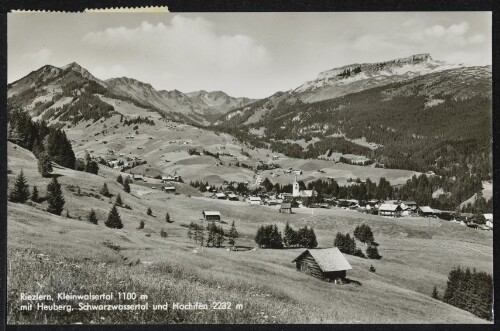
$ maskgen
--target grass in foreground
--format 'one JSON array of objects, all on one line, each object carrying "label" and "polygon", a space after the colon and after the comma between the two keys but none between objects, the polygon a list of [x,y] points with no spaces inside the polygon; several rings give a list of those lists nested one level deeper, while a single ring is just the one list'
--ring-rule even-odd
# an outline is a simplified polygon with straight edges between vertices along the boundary
[{"label": "grass in foreground", "polygon": [[[7,324],[131,324],[206,323],[302,323],[321,322],[321,318],[326,312],[317,312],[311,307],[303,307],[280,293],[273,293],[264,286],[258,287],[242,284],[222,285],[215,280],[200,277],[199,273],[166,265],[147,266],[139,264],[132,267],[86,261],[77,261],[65,259],[57,259],[29,250],[10,249],[9,253],[7,306],[8,312]],[[57,293],[63,292],[75,294],[93,293],[97,294],[115,292],[114,299],[110,301],[88,301],[92,304],[134,304],[147,302],[138,299],[134,301],[120,300],[117,296],[117,292],[134,292],[148,295],[149,310],[123,311],[41,311],[34,309],[30,311],[23,311],[18,308],[30,302],[20,300],[19,294],[23,292],[29,294],[50,294],[54,300],[44,302],[50,306],[53,302],[78,307],[78,301],[57,301]],[[197,301],[210,304],[215,301],[232,302],[232,310],[178,310],[156,311],[152,309],[152,305],[176,302],[185,303]],[[239,302],[244,306],[241,310],[234,309]],[[308,317],[301,313],[307,309]],[[42,301],[32,301],[33,306]]]}]

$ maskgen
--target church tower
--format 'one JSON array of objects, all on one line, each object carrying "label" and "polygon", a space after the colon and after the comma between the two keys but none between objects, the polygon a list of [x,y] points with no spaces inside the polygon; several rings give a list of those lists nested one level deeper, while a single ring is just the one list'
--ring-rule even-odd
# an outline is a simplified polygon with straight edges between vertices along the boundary
[{"label": "church tower", "polygon": [[297,177],[295,175],[295,180],[293,184],[293,191],[292,196],[295,197],[299,197],[300,195],[300,190],[299,185],[297,181]]}]

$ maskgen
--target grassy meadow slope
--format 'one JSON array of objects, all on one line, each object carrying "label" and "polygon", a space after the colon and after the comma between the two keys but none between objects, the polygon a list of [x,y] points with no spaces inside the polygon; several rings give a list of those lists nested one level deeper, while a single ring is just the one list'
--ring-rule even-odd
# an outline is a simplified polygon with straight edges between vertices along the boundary
[{"label": "grassy meadow slope", "polygon": [[[431,298],[430,294],[435,284],[443,294],[448,272],[457,264],[492,273],[492,233],[484,231],[477,231],[438,219],[410,218],[396,220],[339,209],[318,210],[298,209],[292,215],[280,214],[275,207],[251,206],[242,202],[219,201],[205,198],[171,195],[131,183],[131,194],[124,192],[116,180],[117,172],[101,167],[98,176],[56,167],[54,172],[62,186],[70,218],[46,213],[47,202],[20,204],[8,203],[8,301],[9,323],[304,323],[486,323],[469,313]],[[287,221],[296,228],[305,224],[314,226],[320,247],[331,247],[336,231],[352,233],[356,225],[363,223],[369,224],[378,243],[382,260],[369,260],[346,255],[353,269],[347,272],[348,278],[361,284],[334,285],[297,272],[292,261],[303,249],[229,251],[223,248],[200,248],[188,239],[186,225],[192,222],[201,222],[201,212],[206,209],[220,210],[223,221],[229,223],[234,219],[239,235],[237,246],[256,247],[253,237],[259,225],[275,223],[282,229]],[[229,301],[243,304],[243,310],[221,311],[152,311],[142,312],[60,313],[22,312],[18,310],[20,292],[54,294],[62,291],[75,293],[133,291],[149,295],[149,305],[168,301],[193,302]],[[49,181],[38,174],[36,160],[30,152],[9,143],[8,148],[9,188],[22,168],[30,186],[36,184],[42,197]],[[104,222],[118,192],[131,209],[118,208],[125,228],[118,230],[105,227]],[[92,207],[97,211],[99,225],[90,224],[84,219]],[[100,197],[99,191],[105,181],[113,198]],[[165,215],[168,211],[174,223],[165,223]],[[163,228],[169,235],[163,239],[159,233]],[[147,207],[152,207],[153,216],[146,216]],[[145,229],[136,229],[142,219],[145,223]],[[81,196],[76,195],[75,186],[80,186]],[[223,137],[214,135],[214,145]],[[371,264],[377,269],[375,273],[368,271]],[[230,224],[222,224],[226,231]]]}]

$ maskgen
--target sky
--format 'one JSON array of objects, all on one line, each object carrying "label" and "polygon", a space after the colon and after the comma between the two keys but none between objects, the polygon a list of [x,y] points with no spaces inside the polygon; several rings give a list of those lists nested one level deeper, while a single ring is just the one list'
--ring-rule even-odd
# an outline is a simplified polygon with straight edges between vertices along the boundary
[{"label": "sky", "polygon": [[14,13],[8,15],[8,79],[10,83],[47,64],[59,67],[75,61],[100,79],[126,76],[148,83],[158,90],[178,90],[184,92],[200,90],[214,91],[221,90],[235,97],[261,98],[297,87],[314,78],[322,71],[353,63],[378,62],[421,53],[430,53],[435,60],[474,65],[490,65],[492,61],[492,21],[490,12],[393,12],[359,13],[151,13],[138,14],[70,13]]}]

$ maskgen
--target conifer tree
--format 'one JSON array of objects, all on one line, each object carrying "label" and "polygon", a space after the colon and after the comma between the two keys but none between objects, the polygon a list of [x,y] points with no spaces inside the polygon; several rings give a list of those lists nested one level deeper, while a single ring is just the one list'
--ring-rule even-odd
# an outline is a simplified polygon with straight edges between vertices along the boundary
[{"label": "conifer tree", "polygon": [[115,228],[119,229],[123,228],[123,224],[122,223],[121,218],[116,207],[116,205],[115,203],[109,213],[108,218],[105,222],[105,225],[110,228]]},{"label": "conifer tree", "polygon": [[39,198],[38,190],[36,186],[33,186],[31,197],[31,200],[34,202],[38,202]]},{"label": "conifer tree", "polygon": [[118,175],[117,180],[117,182],[123,185],[123,179],[121,175]]},{"label": "conifer tree", "polygon": [[103,186],[100,191],[101,194],[106,197],[110,197],[111,195],[108,189],[106,182],[103,185]]},{"label": "conifer tree", "polygon": [[150,216],[152,216],[152,211],[150,207],[148,207],[147,211],[147,215]]},{"label": "conifer tree", "polygon": [[89,213],[87,218],[90,223],[95,224],[97,225],[98,223],[97,216],[94,210],[95,209],[91,209],[91,211]]},{"label": "conifer tree", "polygon": [[145,222],[142,220],[141,219],[138,229],[143,229],[145,225]]},{"label": "conifer tree", "polygon": [[52,166],[52,162],[51,159],[46,152],[40,152],[38,156],[38,170],[41,175],[45,178],[49,177],[53,170]]},{"label": "conifer tree", "polygon": [[126,193],[130,193],[130,186],[128,181],[125,181],[123,184],[123,188]]},{"label": "conifer tree", "polygon": [[23,203],[27,201],[30,195],[29,192],[29,188],[25,177],[22,168],[19,174],[16,178],[16,180],[14,184],[14,187],[10,194],[9,199],[12,202],[19,203]]},{"label": "conifer tree", "polygon": [[167,223],[171,223],[171,219],[169,214],[167,211],[165,218],[165,219]]},{"label": "conifer tree", "polygon": [[116,205],[121,207],[123,204],[123,202],[120,194],[119,193],[116,197],[115,202]]},{"label": "conifer tree", "polygon": [[53,177],[52,181],[48,184],[47,189],[46,198],[48,205],[47,211],[53,214],[61,215],[65,201],[61,187],[61,186],[58,182],[57,177]]},{"label": "conifer tree", "polygon": [[234,220],[233,219],[231,226],[228,236],[230,238],[229,240],[229,244],[234,247],[235,243],[235,239],[238,238],[239,234],[238,233],[235,226]]}]

